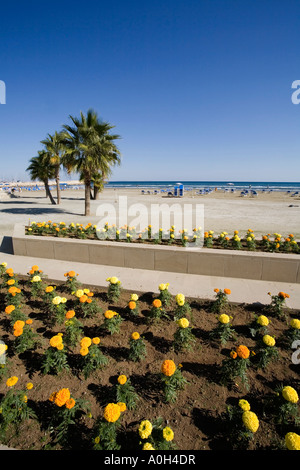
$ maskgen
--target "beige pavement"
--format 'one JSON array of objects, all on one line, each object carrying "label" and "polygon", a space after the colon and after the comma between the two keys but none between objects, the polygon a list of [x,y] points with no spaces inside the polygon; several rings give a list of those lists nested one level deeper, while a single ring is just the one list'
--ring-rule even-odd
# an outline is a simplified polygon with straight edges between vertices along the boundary
[{"label": "beige pavement", "polygon": [[286,305],[293,309],[300,309],[300,284],[251,280],[210,276],[195,275],[158,271],[136,269],[98,265],[85,263],[46,259],[42,258],[34,258],[23,256],[16,256],[8,252],[0,252],[0,262],[6,261],[9,267],[13,268],[16,273],[26,275],[33,264],[37,264],[52,281],[65,281],[64,273],[70,270],[75,270],[79,275],[80,282],[87,285],[106,288],[108,284],[106,278],[112,276],[117,276],[121,281],[124,289],[134,292],[158,292],[158,284],[167,282],[171,283],[169,289],[172,294],[182,293],[188,297],[210,299],[214,297],[214,288],[231,288],[230,300],[235,303],[258,303],[267,304],[271,301],[268,292],[275,294],[282,290],[290,295]]}]

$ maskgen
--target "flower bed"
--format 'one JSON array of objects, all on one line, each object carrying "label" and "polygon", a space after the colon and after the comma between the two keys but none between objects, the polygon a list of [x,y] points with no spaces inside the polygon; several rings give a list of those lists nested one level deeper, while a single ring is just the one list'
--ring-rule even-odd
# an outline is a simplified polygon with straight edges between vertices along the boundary
[{"label": "flower bed", "polygon": [[299,412],[298,408],[299,366],[293,358],[293,342],[299,338],[299,311],[289,311],[286,304],[289,293],[270,293],[270,303],[259,310],[249,305],[232,305],[230,301],[231,289],[215,290],[215,299],[211,301],[187,299],[182,292],[171,296],[168,283],[159,285],[156,293],[125,292],[119,280],[113,277],[107,279],[107,289],[93,290],[80,284],[80,277],[73,270],[65,274],[65,282],[52,285],[37,265],[24,277],[16,276],[13,269],[1,264],[1,298],[3,306],[0,323],[2,343],[0,349],[2,361],[0,390],[1,398],[0,435],[2,443],[18,449],[71,449],[81,450],[124,449],[128,451],[176,448],[182,450],[265,449],[299,449]]},{"label": "flower bed", "polygon": [[254,232],[250,229],[242,236],[235,230],[231,236],[225,231],[216,236],[213,231],[205,231],[203,234],[201,228],[194,228],[192,234],[188,234],[186,230],[181,230],[177,233],[174,225],[167,232],[160,228],[156,234],[150,225],[139,234],[134,227],[125,226],[118,229],[116,226],[107,224],[103,227],[99,227],[90,223],[85,225],[77,223],[72,223],[67,225],[63,222],[58,223],[50,221],[46,222],[33,222],[25,228],[25,235],[52,236],[60,238],[69,238],[95,240],[114,240],[119,242],[134,243],[147,243],[173,246],[202,245],[205,247],[210,248],[270,252],[283,253],[300,253],[300,245],[295,239],[293,234],[289,234],[285,237],[277,233],[263,235],[260,240],[256,238]]}]

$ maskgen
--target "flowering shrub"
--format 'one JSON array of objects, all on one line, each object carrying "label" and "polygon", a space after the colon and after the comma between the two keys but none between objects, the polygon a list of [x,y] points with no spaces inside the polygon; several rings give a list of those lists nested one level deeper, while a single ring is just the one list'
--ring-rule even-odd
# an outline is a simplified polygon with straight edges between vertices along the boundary
[{"label": "flowering shrub", "polygon": [[142,361],[146,356],[146,345],[144,340],[140,335],[138,332],[133,332],[129,341],[129,350],[128,359],[133,361],[136,362]]},{"label": "flowering shrub", "polygon": [[232,317],[224,313],[218,316],[218,323],[216,327],[210,332],[210,338],[214,340],[215,339],[219,341],[223,347],[229,340],[233,340],[236,339],[236,334],[234,329],[231,325],[231,321]]},{"label": "flowering shrub", "polygon": [[123,320],[123,318],[116,312],[112,310],[106,310],[104,314],[104,321],[102,327],[108,331],[112,334],[119,333],[120,331],[120,327]]},{"label": "flowering shrub", "polygon": [[265,335],[261,338],[259,338],[258,343],[257,349],[255,352],[255,364],[257,368],[265,369],[269,364],[272,361],[277,359],[279,354],[276,345],[276,341],[274,337],[270,335]]},{"label": "flowering shrub", "polygon": [[169,291],[169,283],[162,283],[158,285],[159,291],[159,295],[158,297],[161,301],[162,305],[166,307],[169,306],[172,299],[172,296],[170,292]]},{"label": "flowering shrub", "polygon": [[36,415],[32,409],[28,405],[27,390],[32,390],[32,384],[30,383],[27,384],[26,389],[16,390],[15,386],[19,380],[17,376],[12,376],[6,380],[6,385],[9,389],[5,395],[2,399],[0,404],[1,412],[0,416],[1,430],[1,434],[4,436],[9,426],[14,426],[16,431],[20,424],[27,420],[31,418],[36,418]]},{"label": "flowering shrub", "polygon": [[284,318],[284,309],[286,306],[286,299],[290,297],[287,293],[280,291],[277,295],[273,295],[269,292],[268,294],[271,298],[271,302],[269,306],[269,310],[271,315],[273,315],[279,319]]},{"label": "flowering shrub", "polygon": [[227,305],[228,305],[228,295],[232,294],[231,293],[231,290],[227,288],[223,290],[216,288],[214,290],[215,294],[215,300],[212,306],[212,311],[218,313],[222,313]]},{"label": "flowering shrub", "polygon": [[178,327],[174,334],[172,346],[177,353],[183,350],[191,350],[195,344],[196,340],[195,337],[192,332],[189,321],[185,318],[180,318],[177,322]]},{"label": "flowering shrub", "polygon": [[164,397],[166,402],[170,402],[172,403],[176,402],[177,398],[177,391],[183,389],[187,383],[187,380],[183,376],[180,369],[176,367],[175,363],[171,360],[167,360],[163,361],[161,368],[161,378],[164,384]]},{"label": "flowering shrub", "polygon": [[186,317],[191,315],[191,309],[190,305],[186,300],[184,294],[180,293],[178,293],[175,297],[176,306],[174,312],[174,319],[175,321],[180,319],[181,318]]},{"label": "flowering shrub", "polygon": [[132,385],[130,379],[123,374],[118,377],[118,383],[116,387],[116,401],[119,403],[125,403],[128,410],[132,410],[136,408],[139,398]]},{"label": "flowering shrub", "polygon": [[101,368],[108,364],[108,359],[102,352],[99,346],[100,342],[100,338],[96,337],[92,338],[87,337],[83,337],[80,342],[80,352],[82,360],[81,368],[85,379],[86,379],[95,371]]},{"label": "flowering shrub", "polygon": [[67,359],[67,355],[63,342],[62,334],[58,333],[57,335],[52,336],[49,342],[49,346],[44,353],[44,357],[42,362],[41,369],[44,375],[51,372],[58,374],[64,370],[69,370],[69,365]]},{"label": "flowering shrub", "polygon": [[94,450],[120,450],[120,446],[117,442],[117,431],[120,426],[120,419],[121,415],[126,409],[126,404],[119,402],[121,403],[109,403],[105,408],[103,413],[103,417],[96,423],[94,431],[95,436],[94,441]]},{"label": "flowering shrub", "polygon": [[122,291],[121,285],[121,281],[115,276],[105,279],[109,284],[108,288],[107,297],[109,302],[114,302],[118,300],[121,294],[121,289]]},{"label": "flowering shrub", "polygon": [[174,440],[174,433],[172,429],[168,426],[163,426],[163,418],[158,418],[152,422],[148,420],[144,420],[140,422],[138,429],[139,436],[141,440],[140,445],[142,450],[176,450],[176,445],[173,440]]},{"label": "flowering shrub", "polygon": [[233,381],[238,378],[240,378],[243,384],[247,389],[249,388],[247,372],[248,368],[250,364],[250,351],[247,346],[243,345],[239,345],[236,349],[230,352],[230,357],[226,357],[222,362],[220,370],[221,378],[221,384],[226,385],[230,384]]}]

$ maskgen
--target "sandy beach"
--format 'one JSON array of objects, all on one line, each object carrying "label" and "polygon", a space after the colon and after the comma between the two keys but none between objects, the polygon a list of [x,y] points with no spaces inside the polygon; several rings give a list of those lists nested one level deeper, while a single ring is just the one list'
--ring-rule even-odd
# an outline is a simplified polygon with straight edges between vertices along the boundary
[{"label": "sandy beach", "polygon": [[51,220],[57,222],[91,223],[95,224],[99,222],[97,210],[101,204],[112,204],[118,214],[120,197],[127,196],[127,206],[129,207],[134,204],[142,204],[150,209],[152,204],[179,204],[183,207],[187,203],[192,210],[198,205],[203,204],[204,214],[204,230],[212,230],[217,234],[223,231],[232,234],[234,230],[239,230],[242,235],[249,227],[254,231],[255,235],[260,236],[267,233],[279,233],[285,236],[293,232],[295,238],[300,239],[300,197],[291,195],[284,192],[260,192],[254,197],[241,197],[239,192],[234,193],[218,190],[206,195],[200,195],[192,191],[186,192],[184,196],[180,198],[167,197],[164,193],[152,194],[143,194],[139,188],[105,188],[98,200],[91,200],[91,214],[88,218],[84,216],[84,190],[74,190],[69,189],[62,192],[62,200],[60,205],[52,205],[43,190],[36,192],[24,191],[16,194],[12,197],[0,200],[0,237],[12,235],[14,224],[19,223],[27,224],[33,221],[44,221]]}]

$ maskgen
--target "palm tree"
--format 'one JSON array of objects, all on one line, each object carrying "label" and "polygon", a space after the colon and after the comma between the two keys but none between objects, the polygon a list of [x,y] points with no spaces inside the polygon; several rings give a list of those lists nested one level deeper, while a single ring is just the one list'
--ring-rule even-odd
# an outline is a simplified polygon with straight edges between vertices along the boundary
[{"label": "palm tree", "polygon": [[49,197],[52,204],[56,204],[56,203],[51,193],[49,185],[49,180],[53,179],[55,174],[54,168],[50,162],[50,155],[44,150],[38,152],[38,155],[30,159],[30,163],[26,171],[30,172],[30,176],[32,181],[38,180],[43,182],[45,186],[46,197]]},{"label": "palm tree", "polygon": [[64,154],[61,162],[69,173],[73,171],[79,174],[85,186],[85,216],[90,215],[90,207],[91,191],[92,181],[96,182],[96,186],[101,187],[107,175],[111,173],[111,167],[120,163],[120,152],[113,141],[121,137],[108,133],[114,127],[106,122],[99,120],[97,113],[92,110],[88,110],[86,117],[81,111],[80,118],[70,116],[73,125],[63,125],[63,132]]},{"label": "palm tree", "polygon": [[40,142],[45,146],[46,151],[50,154],[50,163],[54,168],[54,177],[56,182],[57,200],[57,204],[60,204],[61,200],[60,179],[60,173],[61,159],[63,150],[62,139],[62,134],[56,131],[53,135],[48,134],[47,138]]}]

